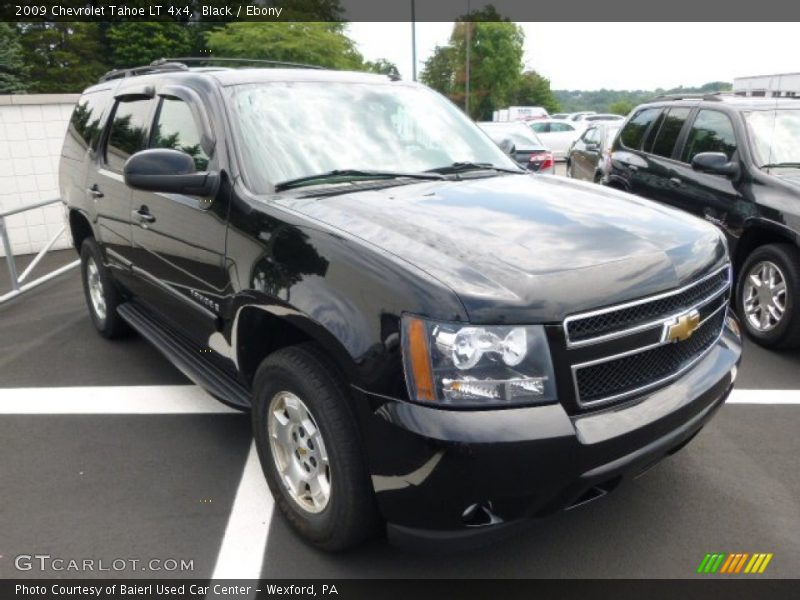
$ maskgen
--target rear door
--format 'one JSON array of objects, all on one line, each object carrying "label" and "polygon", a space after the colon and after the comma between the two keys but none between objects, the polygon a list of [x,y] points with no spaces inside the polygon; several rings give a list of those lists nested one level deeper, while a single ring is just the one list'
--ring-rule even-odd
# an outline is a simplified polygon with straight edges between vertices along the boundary
[{"label": "rear door", "polygon": [[152,90],[127,88],[125,93],[116,95],[110,119],[101,145],[86,181],[87,192],[93,199],[97,217],[97,233],[109,264],[115,270],[121,282],[128,287],[135,287],[136,283],[132,277],[130,269],[132,262],[131,190],[125,185],[123,177],[123,165],[129,156],[146,147],[149,131],[149,124],[155,105]]},{"label": "rear door", "polygon": [[643,145],[642,157],[645,161],[647,166],[640,171],[639,188],[639,194],[656,201],[680,206],[681,198],[679,190],[680,180],[676,178],[674,170],[677,163],[674,159],[677,149],[677,143],[693,109],[685,106],[674,106],[665,109],[654,124]]},{"label": "rear door", "polygon": [[[227,215],[228,203],[220,197],[205,197],[133,190],[131,206],[135,271],[147,289],[144,299],[161,316],[201,345],[207,345],[209,338],[218,328],[220,311],[228,280],[224,267]],[[171,86],[159,91],[158,103],[148,147],[180,150],[193,157],[197,171],[217,170],[213,144],[213,129],[207,113],[194,91],[180,87]]]},{"label": "rear door", "polygon": [[626,123],[616,141],[612,155],[613,173],[614,178],[623,182],[628,191],[645,196],[651,191],[649,182],[650,176],[648,162],[642,148],[647,146],[651,137],[653,128],[658,126],[658,122],[662,112],[662,107],[645,107],[636,112],[632,118]]}]

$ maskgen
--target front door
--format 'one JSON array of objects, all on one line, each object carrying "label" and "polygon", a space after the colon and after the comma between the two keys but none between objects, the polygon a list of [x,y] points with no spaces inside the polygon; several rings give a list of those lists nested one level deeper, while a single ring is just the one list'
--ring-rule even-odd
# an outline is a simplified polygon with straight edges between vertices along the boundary
[{"label": "front door", "polygon": [[[208,346],[210,336],[219,329],[221,306],[227,290],[228,279],[224,266],[228,202],[220,193],[217,197],[204,197],[133,190],[131,205],[133,224],[134,267],[136,273],[148,290],[143,299],[153,309],[200,345]],[[168,148],[182,151],[192,155],[198,172],[216,168],[213,149],[203,149],[203,136],[199,125],[189,101],[173,96],[160,97],[149,144],[149,148]]]},{"label": "front door", "polygon": [[722,152],[732,161],[738,161],[738,146],[734,128],[728,115],[720,111],[709,109],[700,109],[687,134],[680,156],[680,160],[674,163],[672,171],[674,201],[671,203],[727,230],[737,229],[742,226],[739,215],[748,214],[746,209],[734,205],[744,202],[737,183],[727,176],[699,172],[692,169],[691,162],[695,155],[702,152]]}]

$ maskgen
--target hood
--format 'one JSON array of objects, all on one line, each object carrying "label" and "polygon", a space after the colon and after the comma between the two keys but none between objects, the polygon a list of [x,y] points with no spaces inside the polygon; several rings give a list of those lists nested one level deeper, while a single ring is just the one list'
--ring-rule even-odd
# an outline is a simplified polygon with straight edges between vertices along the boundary
[{"label": "hood", "polygon": [[720,233],[702,220],[631,195],[600,186],[557,177],[534,175],[508,175],[468,180],[423,183],[323,197],[282,197],[272,199],[279,205],[357,237],[427,272],[452,289],[460,298],[472,322],[527,323],[559,322],[568,314],[641,297],[680,286],[724,263],[727,255]]}]

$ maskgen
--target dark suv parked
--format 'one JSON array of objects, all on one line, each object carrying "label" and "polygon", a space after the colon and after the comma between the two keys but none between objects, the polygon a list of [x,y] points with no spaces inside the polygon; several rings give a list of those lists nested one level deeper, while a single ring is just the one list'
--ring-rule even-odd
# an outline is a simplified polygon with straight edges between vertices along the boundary
[{"label": "dark suv parked", "polygon": [[65,142],[59,175],[92,319],[101,334],[112,338],[133,327],[198,384],[223,401],[252,411],[253,431],[266,478],[282,513],[302,536],[327,550],[351,546],[389,523],[393,535],[471,535],[503,529],[505,524],[591,501],[686,444],[722,404],[732,388],[741,351],[737,323],[728,314],[729,260],[721,233],[701,221],[608,188],[533,175],[520,168],[452,104],[421,85],[370,74],[301,69],[187,67],[184,63],[160,62],[150,67],[111,73],[80,97]]},{"label": "dark suv parked", "polygon": [[735,305],[747,331],[754,340],[767,347],[788,348],[800,346],[800,167],[800,100],[719,95],[707,95],[699,97],[668,97],[634,109],[615,142],[607,184],[690,212],[720,227],[725,233],[730,247],[736,282]]}]

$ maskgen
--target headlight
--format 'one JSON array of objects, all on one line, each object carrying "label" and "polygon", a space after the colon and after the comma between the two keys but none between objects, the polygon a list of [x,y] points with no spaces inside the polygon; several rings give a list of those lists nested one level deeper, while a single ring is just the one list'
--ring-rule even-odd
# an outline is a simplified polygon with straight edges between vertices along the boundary
[{"label": "headlight", "polygon": [[556,400],[554,376],[550,354],[543,326],[478,326],[455,323],[436,322],[404,315],[402,323],[403,353],[406,379],[410,396],[413,400],[471,407],[498,406],[552,402]]}]

